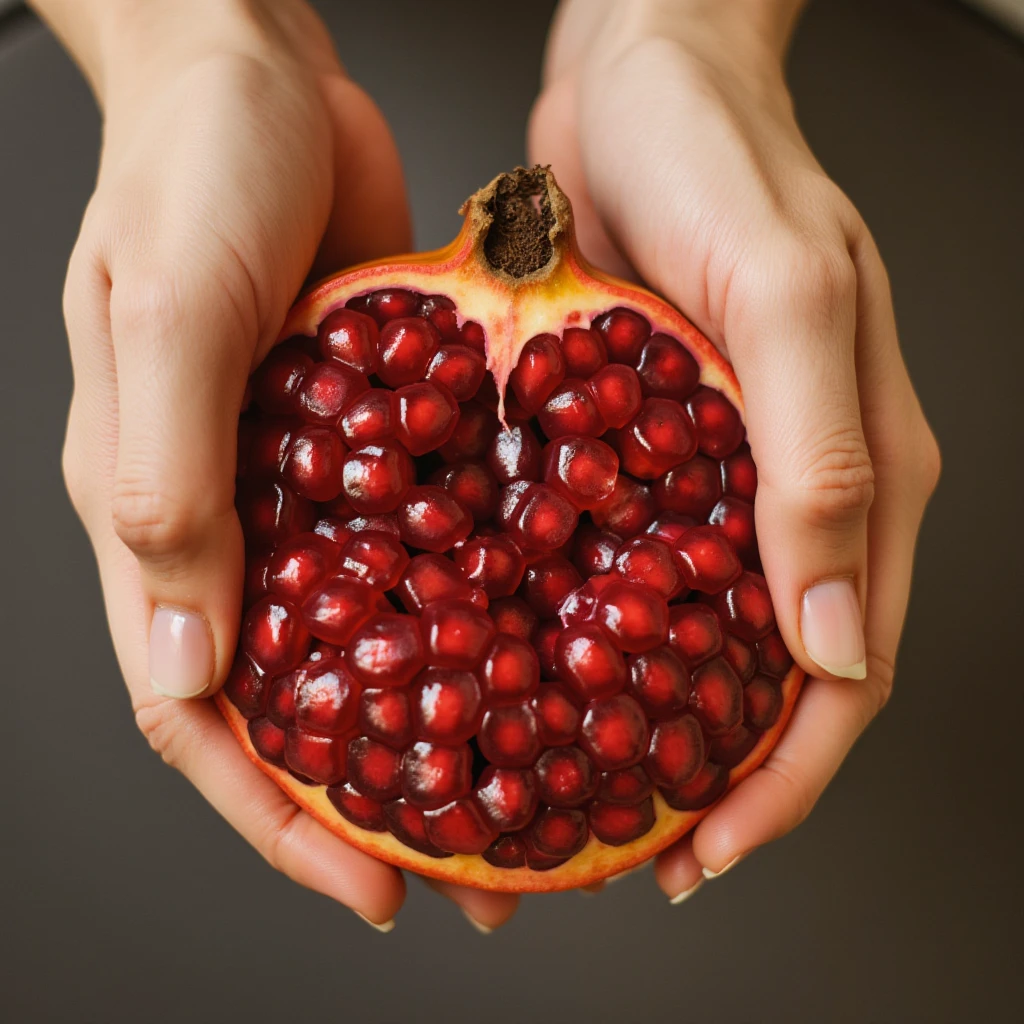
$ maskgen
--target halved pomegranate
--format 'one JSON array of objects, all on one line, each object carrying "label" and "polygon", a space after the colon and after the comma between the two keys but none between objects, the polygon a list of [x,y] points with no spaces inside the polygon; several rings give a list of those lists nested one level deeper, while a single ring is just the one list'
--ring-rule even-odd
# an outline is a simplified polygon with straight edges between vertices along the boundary
[{"label": "halved pomegranate", "polygon": [[759,764],[778,739],[804,678],[781,642],[758,557],[752,512],[757,473],[744,439],[740,391],[728,363],[684,317],[651,294],[588,268],[575,247],[570,206],[546,169],[503,174],[467,202],[461,235],[447,249],[358,267],[315,286],[292,309],[277,347],[255,374],[240,429],[238,507],[247,537],[246,610],[235,668],[217,703],[251,758],[305,809],[344,840],[393,864],[435,877],[495,891],[551,891],[586,885],[641,863],[689,831],[714,802]]}]

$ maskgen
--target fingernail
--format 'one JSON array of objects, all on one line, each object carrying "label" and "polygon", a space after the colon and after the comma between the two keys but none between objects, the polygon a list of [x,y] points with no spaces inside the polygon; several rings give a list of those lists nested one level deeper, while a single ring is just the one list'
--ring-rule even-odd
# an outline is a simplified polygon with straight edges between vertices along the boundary
[{"label": "fingernail", "polygon": [[463,914],[468,922],[482,935],[489,935],[495,930],[483,924],[471,916],[468,911],[463,909]]},{"label": "fingernail", "polygon": [[151,626],[149,649],[149,669],[152,690],[159,695],[174,698],[191,698],[205,691],[212,677],[214,656],[212,638],[208,624],[203,618],[189,611],[168,607],[158,607],[154,613]]},{"label": "fingernail", "polygon": [[801,635],[807,655],[824,670],[837,677],[859,679],[866,678],[865,642],[861,612],[854,586],[850,580],[841,579],[824,581],[808,589],[803,595],[801,619]]},{"label": "fingernail", "polygon": [[372,921],[361,913],[353,911],[358,917],[377,931],[385,934],[391,932],[395,926],[394,918],[383,923],[377,923]]},{"label": "fingernail", "polygon": [[678,905],[684,902],[688,899],[700,889],[704,883],[705,879],[701,878],[691,887],[679,893],[674,897],[670,899],[670,905]]},{"label": "fingernail", "polygon": [[736,856],[717,872],[713,871],[706,867],[702,869],[704,879],[709,880],[721,877],[735,866],[746,855],[742,854]]}]

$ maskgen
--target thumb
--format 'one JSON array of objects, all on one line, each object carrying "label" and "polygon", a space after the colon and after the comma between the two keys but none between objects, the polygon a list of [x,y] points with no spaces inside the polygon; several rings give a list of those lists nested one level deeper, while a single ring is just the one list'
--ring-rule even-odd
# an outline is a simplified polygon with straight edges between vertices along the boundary
[{"label": "thumb", "polygon": [[237,422],[258,328],[254,309],[248,323],[244,272],[239,267],[237,286],[221,261],[216,274],[197,272],[200,261],[194,252],[191,261],[152,263],[114,275],[110,298],[111,332],[117,368],[119,439],[111,508],[115,532],[138,559],[143,589],[151,604],[149,667],[152,689],[160,695],[182,698],[212,693],[226,677],[233,656],[239,624],[244,555],[242,533],[234,507]]},{"label": "thumb", "polygon": [[746,282],[741,282],[732,296],[738,301],[726,315],[729,351],[743,389],[749,439],[759,475],[755,514],[761,556],[783,638],[802,666],[812,674],[864,679],[865,647],[862,615],[867,589],[867,516],[873,495],[872,467],[861,424],[855,360],[856,306],[856,273],[845,247],[807,247],[781,257],[774,239],[772,253]]}]

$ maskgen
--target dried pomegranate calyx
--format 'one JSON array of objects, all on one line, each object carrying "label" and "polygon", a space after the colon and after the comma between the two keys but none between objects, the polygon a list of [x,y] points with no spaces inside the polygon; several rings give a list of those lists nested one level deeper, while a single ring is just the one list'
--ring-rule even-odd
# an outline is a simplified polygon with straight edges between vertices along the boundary
[{"label": "dried pomegranate calyx", "polygon": [[239,433],[238,507],[247,543],[245,612],[238,658],[218,703],[250,757],[310,813],[345,840],[396,865],[454,882],[507,891],[550,891],[586,884],[636,865],[676,839],[766,756],[790,714],[802,677],[782,643],[759,561],[753,515],[757,472],[744,441],[740,393],[729,366],[691,324],[655,296],[592,271],[576,250],[570,205],[545,167],[501,175],[467,202],[462,234],[444,250],[361,266],[316,285],[289,313],[280,343],[255,374]]}]

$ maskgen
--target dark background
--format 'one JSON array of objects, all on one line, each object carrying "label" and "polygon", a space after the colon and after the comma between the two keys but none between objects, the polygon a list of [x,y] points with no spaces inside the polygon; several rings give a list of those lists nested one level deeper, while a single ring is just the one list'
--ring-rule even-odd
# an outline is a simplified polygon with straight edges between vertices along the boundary
[{"label": "dark background", "polygon": [[[394,934],[378,936],[345,910],[276,876],[179,776],[164,767],[136,732],[109,641],[92,556],[61,488],[59,453],[71,381],[59,304],[65,263],[94,177],[100,127],[90,96],[71,64],[42,27],[24,12],[0,20],[0,619],[2,742],[0,874],[1,1016],[13,1022],[487,1021],[686,1022],[1001,1021],[1022,1020],[1022,857],[1021,513],[1024,172],[1021,113],[1024,55],[1019,43],[955,5],[923,0],[817,0],[805,19],[792,53],[792,80],[802,124],[825,165],[861,209],[889,265],[906,358],[946,457],[944,478],[924,525],[896,693],[804,826],[679,907],[671,907],[645,871],[592,898],[569,894],[526,900],[512,924],[486,939],[472,931],[455,908],[414,883]],[[405,160],[421,246],[441,244],[454,234],[461,199],[522,158],[525,120],[537,81],[550,2],[322,3],[350,72],[377,98],[394,127]]]}]

